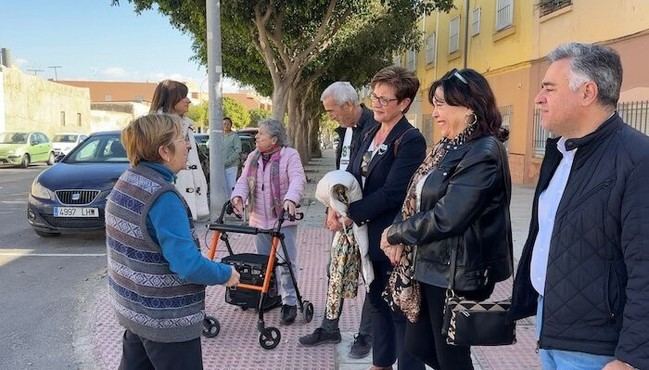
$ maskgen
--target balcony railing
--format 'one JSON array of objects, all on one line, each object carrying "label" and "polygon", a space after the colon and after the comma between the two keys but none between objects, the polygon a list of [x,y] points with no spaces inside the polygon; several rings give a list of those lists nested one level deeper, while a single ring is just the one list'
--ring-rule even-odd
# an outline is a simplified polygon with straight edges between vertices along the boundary
[{"label": "balcony railing", "polygon": [[571,5],[573,0],[541,0],[539,4],[540,13],[540,17],[547,15],[556,11],[560,9]]}]

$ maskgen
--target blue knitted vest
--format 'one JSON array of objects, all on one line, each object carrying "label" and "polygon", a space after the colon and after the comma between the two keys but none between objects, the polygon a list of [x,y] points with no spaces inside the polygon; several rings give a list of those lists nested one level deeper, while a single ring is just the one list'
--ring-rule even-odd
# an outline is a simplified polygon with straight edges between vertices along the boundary
[{"label": "blue knitted vest", "polygon": [[[162,253],[160,246],[150,237],[147,227],[147,217],[150,207],[161,194],[170,191],[176,192],[174,185],[169,183],[155,170],[140,165],[129,169],[122,174],[107,199],[105,216],[106,222],[106,238],[108,261],[108,278],[111,301],[120,324],[132,332],[144,338],[159,342],[182,342],[197,338],[201,335],[205,303],[205,286],[188,283],[170,271],[169,265]],[[194,236],[193,223],[189,216],[190,225]],[[189,212],[185,209],[178,212]],[[179,193],[178,198],[183,199]]]}]

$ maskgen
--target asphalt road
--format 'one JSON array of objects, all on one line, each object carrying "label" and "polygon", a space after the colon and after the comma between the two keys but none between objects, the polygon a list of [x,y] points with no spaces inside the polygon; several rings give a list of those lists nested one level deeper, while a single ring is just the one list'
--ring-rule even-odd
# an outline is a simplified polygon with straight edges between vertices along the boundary
[{"label": "asphalt road", "polygon": [[48,166],[33,166],[27,169],[0,168],[0,369],[93,369],[92,358],[91,334],[87,329],[91,319],[89,311],[95,290],[104,284],[106,260],[103,231],[88,234],[64,235],[53,238],[43,238],[36,235],[26,220],[27,198],[33,179]]}]

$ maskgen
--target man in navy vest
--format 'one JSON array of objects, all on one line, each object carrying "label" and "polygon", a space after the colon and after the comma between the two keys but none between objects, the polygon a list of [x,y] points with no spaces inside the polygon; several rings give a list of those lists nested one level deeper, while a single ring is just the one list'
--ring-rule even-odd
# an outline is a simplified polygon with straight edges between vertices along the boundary
[{"label": "man in navy vest", "polygon": [[534,199],[531,225],[515,279],[511,315],[515,319],[536,315],[539,352],[543,369],[626,370],[635,368],[649,369],[649,195],[649,137],[628,126],[616,112],[622,80],[622,68],[619,54],[607,47],[590,44],[571,43],[559,47],[549,54],[550,63],[535,101],[540,111],[542,126],[557,137],[548,140]]}]

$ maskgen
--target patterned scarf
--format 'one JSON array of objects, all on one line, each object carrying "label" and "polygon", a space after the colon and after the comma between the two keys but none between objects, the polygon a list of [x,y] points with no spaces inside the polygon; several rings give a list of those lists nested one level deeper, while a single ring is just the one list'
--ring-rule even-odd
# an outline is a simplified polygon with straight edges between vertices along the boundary
[{"label": "patterned scarf", "polygon": [[265,170],[267,164],[270,164],[270,188],[272,204],[271,205],[274,218],[278,218],[283,208],[280,185],[279,166],[282,147],[277,147],[271,151],[266,153],[262,153],[258,150],[255,151],[246,176],[249,190],[248,199],[249,199],[250,209],[254,209],[256,200],[255,194],[256,194],[258,163],[261,156]]},{"label": "patterned scarf", "polygon": [[[414,265],[415,245],[405,245],[399,263],[393,270],[389,278],[388,283],[382,295],[393,311],[401,310],[410,322],[416,322],[420,311],[421,295],[419,283],[414,278]],[[437,167],[447,154],[449,148],[463,145],[471,138],[477,125],[474,121],[466,127],[458,136],[452,139],[444,138],[437,143],[416,171],[410,181],[401,212],[402,219],[405,220],[417,213],[417,205],[418,201],[417,190],[418,183]]]}]

